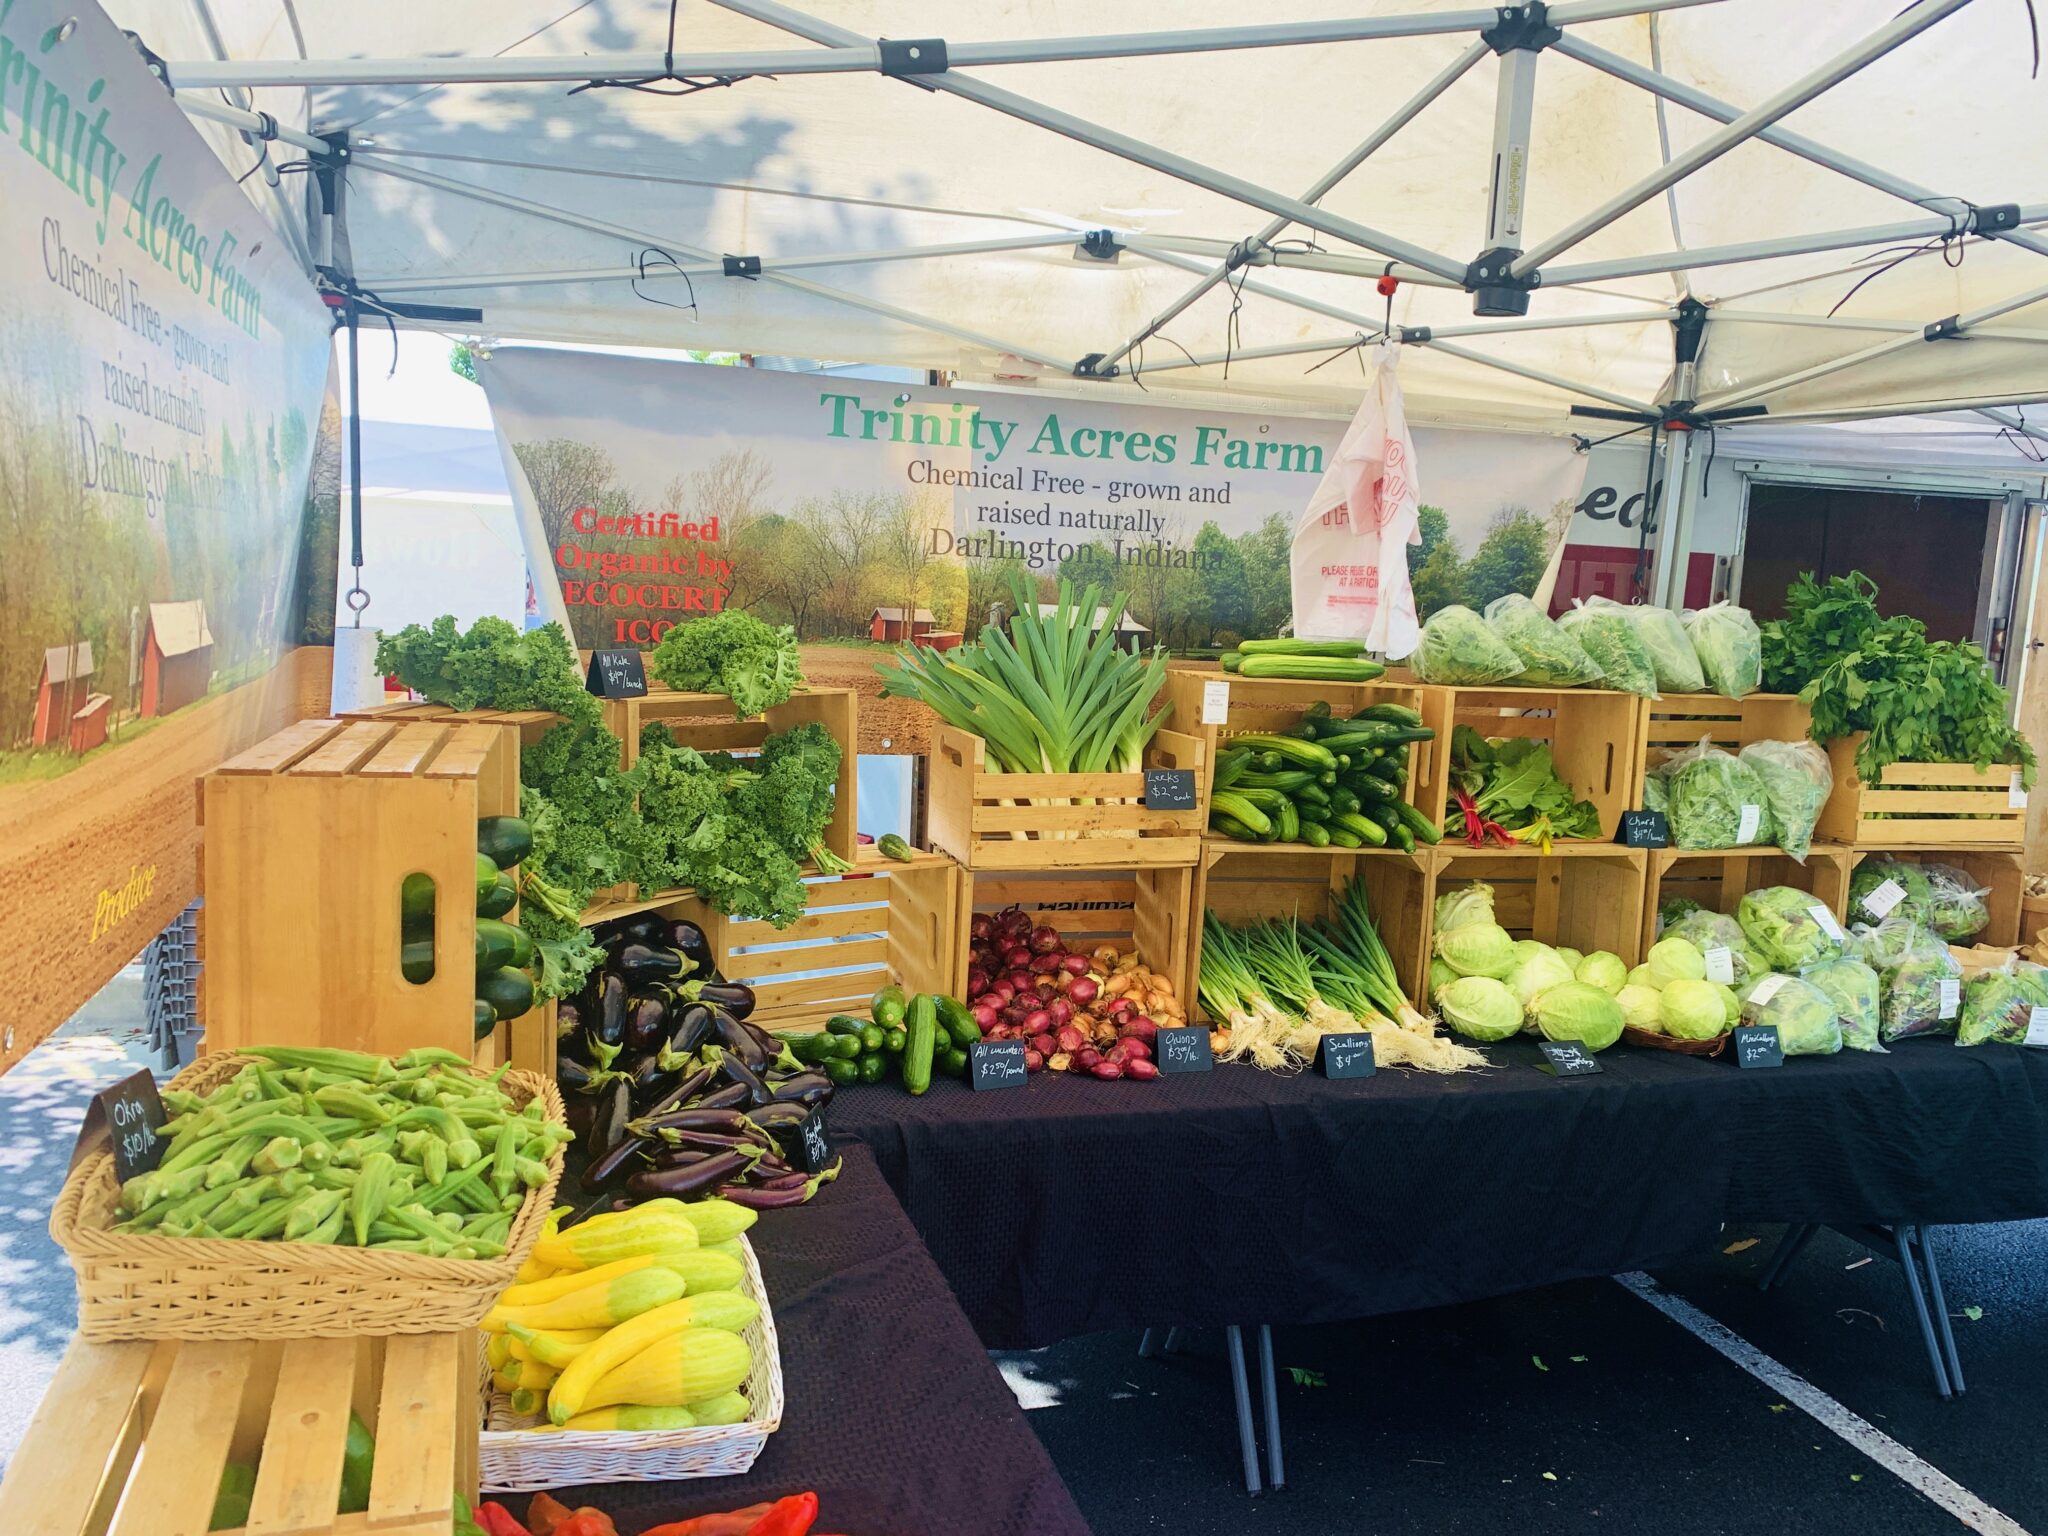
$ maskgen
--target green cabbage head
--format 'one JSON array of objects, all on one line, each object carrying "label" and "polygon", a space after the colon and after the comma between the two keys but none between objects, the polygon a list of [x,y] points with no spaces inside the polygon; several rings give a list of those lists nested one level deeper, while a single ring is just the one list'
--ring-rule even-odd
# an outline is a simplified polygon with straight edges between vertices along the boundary
[{"label": "green cabbage head", "polygon": [[1663,986],[1680,979],[1703,980],[1705,976],[1705,963],[1702,951],[1689,941],[1681,938],[1664,938],[1651,947],[1645,962],[1651,972],[1659,977]]},{"label": "green cabbage head", "polygon": [[1677,1038],[1692,1040],[1712,1040],[1726,1032],[1728,1025],[1724,1003],[1714,984],[1703,980],[1680,979],[1670,982],[1661,995],[1661,1015],[1665,1032]]},{"label": "green cabbage head", "polygon": [[1484,976],[1460,977],[1447,985],[1435,998],[1438,1010],[1446,1023],[1459,1034],[1483,1042],[1506,1040],[1521,1030],[1523,1019],[1522,1007],[1504,982]]},{"label": "green cabbage head", "polygon": [[1611,994],[1617,994],[1626,983],[1629,969],[1617,954],[1602,950],[1586,955],[1574,971],[1576,979],[1599,987]]},{"label": "green cabbage head", "polygon": [[1436,954],[1452,969],[1462,976],[1506,977],[1515,966],[1514,942],[1506,930],[1494,922],[1465,922],[1452,928],[1438,930],[1435,941]]},{"label": "green cabbage head", "polygon": [[1524,1009],[1528,1008],[1543,991],[1574,979],[1572,969],[1553,951],[1544,946],[1539,952],[1529,955],[1514,968],[1507,979],[1510,988]]},{"label": "green cabbage head", "polygon": [[1554,1041],[1577,1040],[1593,1051],[1603,1050],[1620,1039],[1624,1015],[1616,998],[1597,986],[1573,980],[1548,988],[1538,996],[1531,1012],[1542,1035]]},{"label": "green cabbage head", "polygon": [[1663,1033],[1661,1018],[1662,994],[1656,989],[1639,985],[1624,985],[1616,995],[1616,1001],[1622,1010],[1625,1023],[1630,1027],[1653,1033]]}]

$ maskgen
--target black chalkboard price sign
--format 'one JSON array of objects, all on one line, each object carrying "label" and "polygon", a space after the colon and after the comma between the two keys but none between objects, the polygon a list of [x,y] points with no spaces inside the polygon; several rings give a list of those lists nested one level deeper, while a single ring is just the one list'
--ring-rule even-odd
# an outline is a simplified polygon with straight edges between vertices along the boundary
[{"label": "black chalkboard price sign", "polygon": [[1669,823],[1664,813],[1651,810],[1624,810],[1621,816],[1617,841],[1631,848],[1663,848],[1669,846]]},{"label": "black chalkboard price sign", "polygon": [[1597,1074],[1604,1070],[1594,1054],[1578,1041],[1546,1041],[1539,1042],[1539,1048],[1545,1059],[1537,1068],[1561,1078]]},{"label": "black chalkboard price sign", "polygon": [[1209,1030],[1202,1027],[1159,1029],[1154,1040],[1155,1059],[1161,1073],[1207,1072],[1213,1069],[1214,1061]]},{"label": "black chalkboard price sign", "polygon": [[1730,1048],[1738,1067],[1746,1069],[1777,1067],[1785,1064],[1779,1030],[1774,1025],[1749,1025],[1736,1027],[1731,1033]]},{"label": "black chalkboard price sign", "polygon": [[1376,1070],[1373,1037],[1369,1032],[1323,1034],[1321,1038],[1317,1064],[1322,1076],[1331,1080],[1367,1078],[1373,1076]]},{"label": "black chalkboard price sign", "polygon": [[825,1128],[823,1109],[813,1111],[800,1125],[797,1140],[797,1149],[805,1171],[814,1174],[823,1171],[831,1162],[831,1153]]},{"label": "black chalkboard price sign", "polygon": [[1145,773],[1144,805],[1150,810],[1193,810],[1197,803],[1194,771],[1185,769],[1147,769]]},{"label": "black chalkboard price sign", "polygon": [[1015,1040],[981,1042],[969,1046],[970,1086],[977,1091],[995,1089],[1024,1087],[1027,1081],[1024,1042]]},{"label": "black chalkboard price sign", "polygon": [[166,1118],[153,1075],[145,1068],[96,1095],[88,1107],[73,1154],[73,1165],[96,1147],[102,1134],[108,1135],[118,1183],[155,1169],[161,1161],[168,1139],[160,1134]]},{"label": "black chalkboard price sign", "polygon": [[608,699],[621,699],[645,696],[649,692],[643,653],[637,648],[594,650],[591,655],[586,684],[587,692]]}]

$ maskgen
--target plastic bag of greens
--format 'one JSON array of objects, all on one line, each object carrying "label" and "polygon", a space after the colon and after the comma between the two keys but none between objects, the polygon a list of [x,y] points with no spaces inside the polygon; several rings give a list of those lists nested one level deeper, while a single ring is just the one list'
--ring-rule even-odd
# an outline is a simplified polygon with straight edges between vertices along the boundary
[{"label": "plastic bag of greens", "polygon": [[1597,608],[1577,601],[1571,609],[1557,618],[1557,625],[1580,646],[1602,672],[1605,686],[1651,698],[1658,698],[1656,670],[1644,642],[1616,604]]},{"label": "plastic bag of greens", "polygon": [[[1661,937],[1685,938],[1700,950],[1706,961],[1706,979],[1740,987],[1767,968],[1751,950],[1747,936],[1734,916],[1704,908],[1696,908],[1663,927]],[[1722,950],[1727,952],[1725,961],[1715,953]]]},{"label": "plastic bag of greens", "polygon": [[1991,1041],[2013,1044],[2024,1044],[2037,1010],[2048,1011],[2048,969],[2023,962],[2012,969],[1989,970],[1965,983],[1956,1044],[1968,1047]]},{"label": "plastic bag of greens", "polygon": [[1819,987],[1794,975],[1771,973],[1760,977],[1740,992],[1742,1025],[1772,1025],[1778,1030],[1779,1044],[1785,1056],[1831,1054],[1843,1049],[1843,1033],[1833,998]]},{"label": "plastic bag of greens", "polygon": [[1661,783],[1661,796],[1674,845],[1688,849],[1711,849],[1771,844],[1777,832],[1764,786],[1755,771],[1734,755],[1712,745],[1711,738],[1703,738],[1697,746],[1678,753],[1652,771],[1651,779]]},{"label": "plastic bag of greens", "polygon": [[1525,595],[1512,593],[1497,598],[1484,610],[1487,626],[1522,659],[1523,668],[1514,680],[1519,685],[1535,687],[1571,687],[1599,682],[1603,671],[1570,634]]},{"label": "plastic bag of greens", "polygon": [[1895,914],[1919,920],[1932,904],[1932,890],[1924,870],[1919,864],[1877,856],[1866,859],[1857,866],[1851,878],[1847,908],[1850,918],[1859,923],[1876,924]]},{"label": "plastic bag of greens", "polygon": [[1955,1032],[1961,1009],[1961,968],[1942,941],[1916,920],[1896,913],[1875,925],[1858,925],[1853,934],[1854,953],[1879,972],[1883,988],[1881,999],[1881,1037],[1886,1043],[1923,1034]]},{"label": "plastic bag of greens", "polygon": [[1585,603],[1589,610],[1617,612],[1631,624],[1652,662],[1659,691],[1665,693],[1698,693],[1706,690],[1706,680],[1693,644],[1679,618],[1667,609],[1652,606],[1619,604],[1596,596]]},{"label": "plastic bag of greens", "polygon": [[1707,683],[1715,692],[1737,700],[1760,689],[1762,672],[1761,634],[1747,610],[1729,602],[1720,602],[1690,614],[1684,623]]},{"label": "plastic bag of greens", "polygon": [[1989,915],[1985,900],[1989,892],[1964,871],[1950,865],[1932,863],[1919,866],[1928,886],[1928,897],[1921,919],[1937,936],[1950,943],[1967,941],[1988,925]]},{"label": "plastic bag of greens", "polygon": [[[1703,910],[1700,903],[1690,898],[1682,896],[1669,896],[1659,905],[1658,914],[1660,934],[1688,914]],[[1659,806],[1650,808],[1663,809]]]},{"label": "plastic bag of greens", "polygon": [[1833,1000],[1842,1032],[1844,1045],[1850,1049],[1883,1051],[1880,1037],[1882,984],[1879,976],[1867,963],[1844,955],[1809,967],[1800,973],[1802,979],[1819,988]]},{"label": "plastic bag of greens", "polygon": [[1496,635],[1478,613],[1463,605],[1450,605],[1435,611],[1423,625],[1410,665],[1425,683],[1450,686],[1486,686],[1516,677],[1525,668],[1522,658]]},{"label": "plastic bag of greens", "polygon": [[1804,863],[1816,821],[1832,787],[1832,768],[1827,754],[1811,740],[1760,741],[1741,748],[1738,758],[1755,773],[1762,786],[1776,831],[1777,844],[1795,861]]},{"label": "plastic bag of greens", "polygon": [[1796,971],[1843,953],[1845,934],[1827,905],[1809,893],[1791,887],[1776,886],[1745,893],[1738,903],[1737,919],[1753,948],[1775,970]]}]

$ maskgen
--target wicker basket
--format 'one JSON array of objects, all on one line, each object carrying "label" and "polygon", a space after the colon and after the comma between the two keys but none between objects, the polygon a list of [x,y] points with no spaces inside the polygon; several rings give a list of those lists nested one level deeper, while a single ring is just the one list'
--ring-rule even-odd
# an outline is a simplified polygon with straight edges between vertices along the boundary
[{"label": "wicker basket", "polygon": [[750,1469],[770,1435],[779,1427],[785,1401],[777,1332],[753,1247],[742,1237],[745,1273],[742,1289],[760,1305],[759,1318],[741,1333],[753,1351],[754,1367],[743,1387],[755,1417],[742,1424],[650,1432],[530,1431],[539,1419],[512,1413],[508,1396],[492,1386],[490,1367],[478,1350],[484,1426],[479,1441],[480,1486],[487,1492],[524,1492],[601,1483],[665,1481],[741,1474]]},{"label": "wicker basket", "polygon": [[1685,1039],[1624,1025],[1623,1038],[1629,1044],[1676,1053],[1711,1058],[1719,1055],[1723,1052],[1730,1037],[1726,1032],[1710,1040]]},{"label": "wicker basket", "polygon": [[[52,1213],[49,1232],[72,1259],[78,1287],[78,1334],[89,1340],[333,1337],[448,1332],[474,1327],[513,1278],[534,1244],[556,1194],[563,1150],[555,1148],[546,1185],[529,1193],[510,1230],[505,1255],[492,1260],[453,1260],[403,1252],[335,1245],[117,1234],[111,1230],[119,1192],[109,1152],[87,1157],[70,1173]],[[171,1080],[174,1088],[203,1093],[232,1077],[250,1058],[225,1053],[204,1058]],[[534,1074],[508,1071],[502,1085],[516,1101],[541,1097],[548,1118],[561,1123],[566,1111],[554,1084]]]}]

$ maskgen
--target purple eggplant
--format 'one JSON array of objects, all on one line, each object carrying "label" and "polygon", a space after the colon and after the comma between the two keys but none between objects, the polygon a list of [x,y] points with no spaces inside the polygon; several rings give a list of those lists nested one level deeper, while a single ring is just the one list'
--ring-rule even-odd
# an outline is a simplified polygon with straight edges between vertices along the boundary
[{"label": "purple eggplant", "polygon": [[576,1040],[582,1024],[582,1014],[578,1004],[572,1001],[564,1001],[557,1005],[556,1033],[558,1044]]},{"label": "purple eggplant", "polygon": [[593,1158],[601,1157],[630,1136],[627,1128],[631,1113],[629,1085],[622,1075],[612,1079],[597,1097],[598,1105],[585,1146]]},{"label": "purple eggplant", "polygon": [[625,946],[616,962],[616,974],[635,988],[679,980],[684,974],[687,963],[680,952],[669,948],[633,943]]},{"label": "purple eggplant", "polygon": [[708,981],[696,986],[694,995],[697,1000],[722,1009],[736,1019],[743,1020],[750,1016],[757,1004],[753,989],[741,983]]},{"label": "purple eggplant", "polygon": [[[774,1135],[792,1135],[798,1132],[814,1111],[811,1107],[795,1099],[784,1100],[778,1097],[777,1101],[748,1111],[748,1117],[757,1127]],[[781,1084],[776,1091],[781,1092]]]},{"label": "purple eggplant", "polygon": [[772,1052],[763,1045],[745,1023],[722,1009],[714,1009],[714,1037],[718,1045],[728,1054],[727,1059],[737,1058],[757,1075],[766,1071]]},{"label": "purple eggplant", "polygon": [[648,942],[664,942],[683,954],[693,968],[692,974],[704,978],[714,980],[718,978],[716,959],[706,935],[698,925],[687,921],[677,921],[668,925],[666,934],[662,940]]},{"label": "purple eggplant", "polygon": [[675,1052],[692,1055],[714,1036],[715,1011],[708,1005],[700,1002],[689,1002],[670,1010],[670,1046]]},{"label": "purple eggplant", "polygon": [[731,1150],[685,1167],[645,1169],[635,1173],[626,1181],[629,1193],[645,1198],[665,1196],[685,1197],[706,1193],[737,1176],[752,1160],[743,1150]]},{"label": "purple eggplant", "polygon": [[591,1027],[592,1037],[596,1043],[615,1049],[623,1046],[628,1018],[628,992],[625,982],[615,974],[603,977],[600,990],[599,1008]]},{"label": "purple eggplant", "polygon": [[569,1054],[557,1054],[557,1083],[566,1094],[579,1095],[592,1093],[601,1085],[588,1063]]},{"label": "purple eggplant", "polygon": [[654,1053],[667,1043],[669,1033],[668,1004],[658,993],[636,993],[629,998],[627,1022],[622,1043],[629,1053]]},{"label": "purple eggplant", "polygon": [[701,1096],[692,1107],[700,1109],[724,1109],[745,1107],[751,1103],[751,1090],[744,1082],[727,1082],[722,1086]]},{"label": "purple eggplant", "polygon": [[819,1174],[808,1178],[793,1176],[772,1180],[769,1185],[753,1187],[736,1184],[723,1191],[723,1197],[741,1205],[756,1209],[769,1209],[805,1204],[823,1183],[829,1182],[837,1177],[841,1164],[836,1159],[832,1166]]},{"label": "purple eggplant", "polygon": [[609,926],[609,930],[621,944],[663,945],[667,943],[671,923],[654,912],[643,912],[624,918]]},{"label": "purple eggplant", "polygon": [[624,1137],[601,1156],[594,1159],[584,1168],[579,1181],[584,1192],[595,1193],[616,1185],[639,1165],[645,1162],[650,1146],[638,1138],[630,1135]]},{"label": "purple eggplant", "polygon": [[630,1093],[636,1105],[652,1105],[666,1096],[682,1080],[677,1065],[682,1059],[669,1057],[660,1052],[650,1051],[631,1058],[624,1068],[628,1079]]},{"label": "purple eggplant", "polygon": [[719,1069],[733,1084],[745,1088],[748,1097],[747,1102],[755,1107],[772,1102],[773,1094],[760,1073],[750,1066],[737,1054],[728,1052],[719,1060]]},{"label": "purple eggplant", "polygon": [[715,1066],[703,1066],[695,1069],[660,1096],[659,1100],[642,1111],[643,1118],[653,1117],[673,1111],[691,1107],[691,1102],[709,1086],[716,1074]]},{"label": "purple eggplant", "polygon": [[701,1150],[714,1152],[748,1148],[758,1153],[766,1153],[765,1137],[749,1134],[727,1134],[698,1131],[669,1129],[658,1133],[661,1143],[668,1148]]},{"label": "purple eggplant", "polygon": [[764,1107],[763,1112],[783,1104],[793,1104],[807,1109],[829,1100],[834,1086],[821,1072],[806,1071],[779,1080],[772,1085],[773,1104]]},{"label": "purple eggplant", "polygon": [[688,1167],[700,1163],[729,1149],[710,1150],[699,1148],[673,1148],[665,1147],[654,1155],[652,1162],[654,1167],[662,1169]]},{"label": "purple eggplant", "polygon": [[751,1126],[744,1112],[737,1108],[710,1108],[700,1106],[642,1118],[632,1121],[632,1133],[645,1136],[657,1134],[666,1130],[701,1132],[739,1136],[746,1135]]}]

